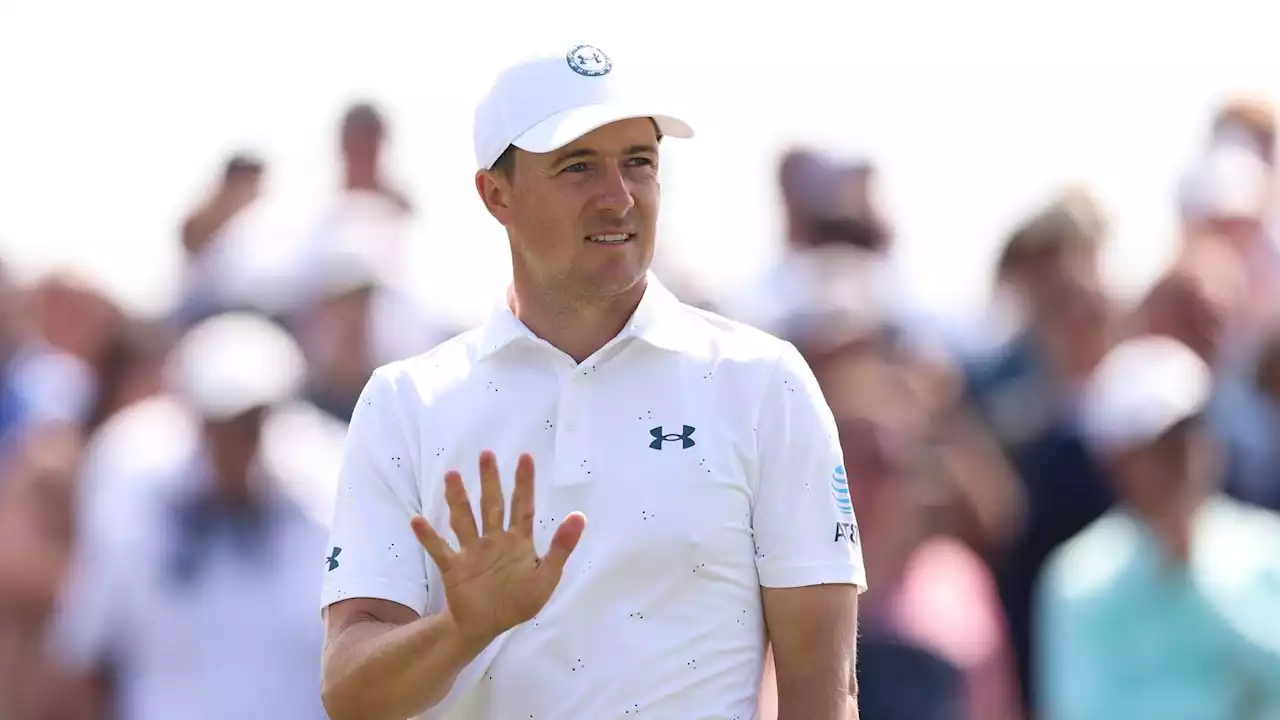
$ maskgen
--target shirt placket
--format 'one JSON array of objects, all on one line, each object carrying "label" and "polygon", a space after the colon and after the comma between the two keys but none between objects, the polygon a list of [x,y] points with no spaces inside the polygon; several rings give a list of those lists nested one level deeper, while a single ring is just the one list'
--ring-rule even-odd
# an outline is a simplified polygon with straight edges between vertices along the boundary
[{"label": "shirt placket", "polygon": [[556,422],[556,462],[555,485],[560,486],[580,484],[591,480],[590,455],[588,451],[588,430],[586,420],[590,398],[590,386],[588,374],[580,367],[567,367],[559,372],[559,398]]}]

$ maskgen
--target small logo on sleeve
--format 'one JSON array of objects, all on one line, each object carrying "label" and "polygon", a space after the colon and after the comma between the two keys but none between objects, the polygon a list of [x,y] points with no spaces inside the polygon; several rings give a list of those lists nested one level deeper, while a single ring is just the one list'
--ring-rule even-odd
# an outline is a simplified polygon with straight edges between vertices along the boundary
[{"label": "small logo on sleeve", "polygon": [[338,556],[342,553],[342,548],[335,546],[332,550],[330,555],[326,559],[328,571],[332,571],[339,567]]},{"label": "small logo on sleeve", "polygon": [[649,432],[653,439],[649,446],[653,449],[658,450],[663,450],[664,443],[680,441],[682,445],[682,449],[688,449],[694,446],[696,442],[691,438],[696,429],[694,426],[682,425],[683,432],[678,434],[676,433],[664,433],[664,429],[660,426],[652,428]]},{"label": "small logo on sleeve", "polygon": [[846,473],[845,469],[843,465],[837,465],[832,473],[830,485],[833,498],[837,507],[843,514],[852,515],[853,510],[848,485]]},{"label": "small logo on sleeve", "polygon": [[833,499],[837,507],[845,519],[836,522],[835,527],[833,542],[843,541],[856,545],[859,541],[859,536],[857,524],[853,514],[853,508],[848,486],[846,471],[843,465],[837,465],[832,473],[830,486]]}]

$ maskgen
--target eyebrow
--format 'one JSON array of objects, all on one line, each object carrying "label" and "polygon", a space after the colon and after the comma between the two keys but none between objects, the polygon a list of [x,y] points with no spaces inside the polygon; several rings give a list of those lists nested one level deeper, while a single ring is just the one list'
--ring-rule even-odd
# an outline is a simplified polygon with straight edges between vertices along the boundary
[{"label": "eyebrow", "polygon": [[[554,161],[553,165],[559,165],[574,159],[595,157],[601,154],[597,151],[589,148],[579,148],[579,149],[567,151],[557,156]],[[658,150],[656,145],[652,143],[642,143],[629,146],[622,151],[621,155],[650,154],[657,154]]]}]

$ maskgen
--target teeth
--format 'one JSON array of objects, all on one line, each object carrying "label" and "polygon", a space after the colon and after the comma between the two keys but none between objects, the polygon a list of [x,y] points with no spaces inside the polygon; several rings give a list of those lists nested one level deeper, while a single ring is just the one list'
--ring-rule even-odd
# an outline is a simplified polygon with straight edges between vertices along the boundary
[{"label": "teeth", "polygon": [[592,242],[603,243],[619,243],[624,242],[630,238],[630,234],[624,234],[617,234],[597,235],[589,236],[589,238]]}]

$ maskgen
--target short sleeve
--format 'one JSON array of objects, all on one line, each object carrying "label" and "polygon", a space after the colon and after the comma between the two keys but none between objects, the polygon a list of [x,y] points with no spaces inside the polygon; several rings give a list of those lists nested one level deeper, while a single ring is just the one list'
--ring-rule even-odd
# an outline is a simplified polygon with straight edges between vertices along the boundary
[{"label": "short sleeve", "polygon": [[794,346],[787,344],[765,388],[757,425],[758,473],[752,515],[759,580],[764,587],[796,587],[824,584],[852,584],[865,591],[866,581],[857,523],[854,514],[835,421],[813,373]]},{"label": "short sleeve", "polygon": [[423,614],[428,606],[426,555],[409,526],[411,518],[423,511],[416,470],[417,452],[411,427],[403,416],[392,369],[385,367],[376,371],[363,389],[344,442],[327,557],[321,559],[327,566],[322,593],[322,608],[349,598],[375,598],[396,602]]}]

